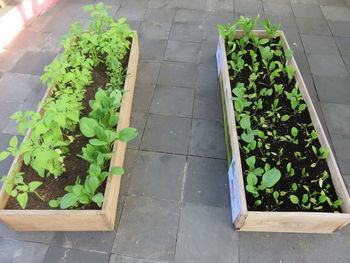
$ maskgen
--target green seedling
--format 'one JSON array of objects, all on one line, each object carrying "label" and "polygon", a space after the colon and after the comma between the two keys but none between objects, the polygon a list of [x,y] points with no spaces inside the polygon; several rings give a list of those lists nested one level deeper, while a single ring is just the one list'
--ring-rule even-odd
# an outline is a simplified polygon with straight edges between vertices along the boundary
[{"label": "green seedling", "polygon": [[281,25],[279,24],[277,24],[271,25],[270,20],[268,18],[264,18],[266,19],[260,23],[263,27],[270,38],[274,39],[280,36],[279,32],[277,32],[279,29]]}]

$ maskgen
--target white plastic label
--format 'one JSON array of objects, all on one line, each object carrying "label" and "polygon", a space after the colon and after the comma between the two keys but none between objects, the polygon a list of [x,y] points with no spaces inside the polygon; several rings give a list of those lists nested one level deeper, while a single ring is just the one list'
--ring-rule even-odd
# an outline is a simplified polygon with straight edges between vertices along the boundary
[{"label": "white plastic label", "polygon": [[232,223],[234,223],[238,216],[241,210],[240,201],[240,194],[239,190],[237,174],[236,163],[235,159],[233,158],[228,172],[229,186],[230,193],[231,207]]},{"label": "white plastic label", "polygon": [[218,76],[220,79],[220,74],[222,66],[223,61],[222,46],[221,37],[219,37],[218,45],[217,46],[216,56],[217,64]]}]

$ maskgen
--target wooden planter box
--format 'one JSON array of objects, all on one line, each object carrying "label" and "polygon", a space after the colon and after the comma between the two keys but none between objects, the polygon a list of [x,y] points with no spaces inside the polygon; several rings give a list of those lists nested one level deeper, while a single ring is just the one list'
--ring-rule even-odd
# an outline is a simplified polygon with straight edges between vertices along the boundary
[{"label": "wooden planter box", "polygon": [[[234,158],[235,162],[235,168],[234,179],[230,181],[230,193],[237,196],[231,196],[232,211],[238,209],[238,215],[233,223],[236,230],[243,231],[289,232],[320,233],[331,233],[341,228],[350,222],[350,199],[332,151],[328,155],[327,161],[331,174],[332,181],[338,197],[344,201],[341,206],[343,213],[311,212],[274,212],[248,211],[247,207],[240,153],[232,100],[232,95],[224,41],[220,36],[219,40],[217,57],[225,123],[225,132],[227,144],[229,162]],[[320,142],[322,146],[331,149],[328,141],[298,67],[293,56],[289,59],[289,63],[296,69],[295,76],[297,82],[299,82],[300,91],[308,107],[309,112]],[[254,33],[261,38],[268,37],[264,30],[255,30]],[[284,49],[290,49],[285,36],[281,30],[281,37],[285,42]],[[241,31],[235,31],[237,40],[245,34]],[[232,200],[237,200],[234,207]],[[236,188],[236,192],[232,190]]]},{"label": "wooden planter box", "polygon": [[[98,210],[15,210],[5,209],[9,197],[6,193],[3,186],[0,193],[0,220],[13,229],[17,231],[110,231],[114,230],[118,199],[121,180],[121,176],[112,176],[108,176],[102,209]],[[127,72],[127,77],[123,88],[128,91],[123,96],[122,104],[120,110],[120,119],[117,128],[118,131],[124,128],[129,127],[133,97],[135,85],[137,69],[139,57],[139,46],[137,36],[137,32],[134,32],[136,36],[132,41]],[[110,167],[119,166],[123,166],[126,149],[126,143],[115,141],[113,148],[113,155],[110,163]],[[18,156],[14,161],[10,170],[11,173],[15,163],[18,163],[20,168],[22,161],[21,156]],[[48,89],[45,95],[43,101],[52,94]],[[43,110],[38,109],[39,113]],[[31,133],[29,130],[27,136]]]}]

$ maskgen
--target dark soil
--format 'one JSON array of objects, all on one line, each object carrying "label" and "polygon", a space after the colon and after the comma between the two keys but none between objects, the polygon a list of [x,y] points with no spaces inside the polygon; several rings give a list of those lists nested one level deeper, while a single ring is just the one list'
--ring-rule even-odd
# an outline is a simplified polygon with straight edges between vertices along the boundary
[{"label": "dark soil", "polygon": [[[284,94],[279,96],[279,105],[283,108],[278,112],[282,115],[287,114],[292,117],[286,122],[269,120],[268,124],[269,126],[268,131],[276,130],[278,135],[286,135],[290,134],[291,128],[296,127],[299,131],[298,138],[298,144],[294,144],[289,142],[281,142],[272,138],[270,135],[262,144],[271,143],[271,149],[267,151],[264,147],[260,148],[257,147],[247,155],[241,148],[240,152],[242,159],[243,172],[249,169],[245,161],[248,156],[256,156],[256,162],[255,167],[264,167],[265,163],[261,158],[267,157],[267,161],[271,166],[280,170],[282,176],[279,182],[274,186],[274,190],[284,191],[288,193],[283,197],[279,196],[279,201],[283,201],[283,204],[277,205],[271,193],[268,194],[263,191],[259,191],[260,195],[259,198],[263,203],[259,206],[254,205],[256,200],[251,193],[246,191],[248,210],[255,211],[316,211],[311,208],[306,209],[298,205],[292,204],[289,198],[290,194],[296,195],[299,199],[301,204],[302,195],[308,192],[301,186],[305,185],[309,187],[311,193],[315,191],[320,192],[321,188],[319,187],[318,182],[311,182],[322,177],[322,173],[326,171],[331,175],[325,159],[318,160],[312,150],[311,146],[306,147],[305,139],[307,139],[306,130],[299,126],[302,124],[311,124],[311,118],[307,109],[300,114],[294,114],[294,110],[291,107],[290,102]],[[272,96],[263,96],[263,109],[255,111],[252,105],[244,109],[249,111],[251,116],[264,117],[268,120],[269,119],[266,115],[266,111],[270,110],[276,95],[273,92]],[[231,87],[234,88],[238,82],[244,83],[247,87],[249,83],[250,68],[246,67],[231,82]],[[265,72],[256,82],[258,91],[263,88],[267,88],[271,87],[267,71],[260,65],[259,72]],[[281,77],[277,78],[276,84],[283,84],[285,91],[291,92],[295,85],[295,79],[289,81],[288,77],[281,74]],[[333,202],[338,199],[330,177],[322,185],[330,184],[327,195]],[[341,211],[340,208],[336,209],[330,206],[326,202],[322,204],[323,208],[317,211],[322,212],[330,212]],[[246,49],[247,53],[242,57],[249,66],[251,63],[251,58],[248,51],[254,47],[249,44]],[[286,166],[290,161],[295,171],[295,175],[291,176],[287,173]],[[260,126],[251,118],[252,123],[251,127],[262,131],[266,134],[267,130]],[[284,149],[282,157],[272,155],[266,156],[266,152],[273,152],[278,153],[280,149]],[[303,156],[308,157],[304,160],[299,160],[294,156],[294,152],[300,152]],[[318,150],[321,146],[317,138],[312,143]],[[298,184],[298,190],[294,192],[291,188],[292,183]],[[301,175],[303,167],[310,176],[306,177]],[[240,146],[248,144],[239,138]],[[239,137],[243,132],[242,128],[237,129]],[[247,90],[246,94],[254,93],[253,89]],[[313,163],[317,163],[316,168],[309,167]],[[314,127],[309,127],[308,131],[310,134]],[[262,61],[258,51],[259,56],[256,61]],[[245,185],[247,173],[244,173]],[[280,158],[281,164],[276,164]],[[280,60],[277,56],[273,60]],[[230,70],[230,77],[234,73]]]},{"label": "dark soil", "polygon": [[[76,155],[82,154],[82,149],[88,143],[89,139],[81,135],[79,128],[79,125],[74,132],[67,132],[66,135],[71,135],[75,138],[74,142],[69,145],[68,149],[69,149],[64,160],[66,171],[63,173],[56,179],[52,176],[42,178],[29,166],[23,164],[21,172],[24,172],[24,181],[27,183],[34,181],[40,181],[44,183],[35,191],[45,199],[45,203],[33,193],[29,193],[29,196],[26,209],[61,209],[59,208],[53,208],[48,205],[49,201],[61,197],[67,193],[64,188],[69,185],[73,185],[78,177],[79,177],[83,183],[87,175],[87,171],[89,167],[89,163]],[[80,115],[80,118],[87,117],[91,110],[88,104],[90,100],[94,99],[95,94],[99,88],[105,89],[109,79],[106,73],[106,66],[102,63],[93,69],[92,76],[92,84],[88,85],[86,88],[85,96],[82,104],[83,108]],[[7,203],[6,209],[21,209],[15,198],[11,197]],[[128,63],[130,52],[129,52],[122,61],[123,68],[126,70]],[[83,208],[84,209],[101,209],[93,202]],[[98,189],[96,192],[100,192],[104,193],[107,179]]]}]

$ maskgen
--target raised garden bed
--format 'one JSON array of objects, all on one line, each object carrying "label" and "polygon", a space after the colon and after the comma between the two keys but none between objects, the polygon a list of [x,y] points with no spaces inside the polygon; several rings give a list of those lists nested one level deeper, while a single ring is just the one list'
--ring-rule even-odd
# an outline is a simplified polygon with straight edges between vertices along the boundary
[{"label": "raised garden bed", "polygon": [[[224,115],[228,157],[231,167],[229,177],[233,221],[235,229],[242,231],[333,233],[350,222],[350,199],[335,159],[302,77],[283,32],[277,30],[279,26],[271,27],[265,20],[268,30],[253,30],[256,21],[242,17],[236,25],[241,26],[245,30],[236,30],[232,26],[220,27],[221,35],[219,39],[217,56]],[[280,71],[278,71],[279,65],[270,66],[273,61],[281,61]],[[255,55],[257,64],[254,70],[252,60]],[[276,76],[269,77],[276,71]],[[240,55],[240,50],[245,50]]]},{"label": "raised garden bed", "polygon": [[[63,136],[68,145],[64,145],[63,152],[63,171],[56,174],[57,169],[45,170],[44,176],[39,176],[37,167],[31,161],[24,163],[25,153],[18,155],[14,160],[0,194],[0,220],[16,231],[109,231],[114,230],[118,201],[119,191],[127,142],[133,131],[129,129],[131,112],[139,55],[139,47],[136,31],[125,31],[122,19],[111,26],[116,30],[118,37],[122,39],[124,34],[129,42],[125,47],[106,47],[107,53],[98,54],[88,49],[81,52],[88,55],[84,59],[89,59],[96,55],[97,64],[89,61],[92,67],[91,78],[85,86],[81,103],[80,115],[73,129],[62,128]],[[111,35],[100,35],[92,33],[93,22],[101,18],[111,22],[103,5],[89,6],[89,10],[95,11],[88,33],[81,30],[75,31],[65,43],[66,52],[71,52],[72,47],[85,37],[99,38],[106,37],[107,41]],[[47,75],[42,80],[48,83],[48,89],[37,112],[42,116],[49,111],[48,104],[49,100],[59,101],[64,92],[54,83],[64,83],[63,87],[68,86],[72,80],[69,76],[62,82],[58,82],[58,77]],[[112,151],[106,155],[102,161],[96,160],[88,161],[89,153],[83,158],[77,154],[84,155],[83,148],[89,145],[100,147],[111,147]],[[23,171],[24,184],[14,184],[10,181],[12,175]],[[114,60],[113,50],[122,50],[126,48],[126,55],[118,62]],[[112,109],[108,116],[107,122],[111,129],[101,124],[107,121],[100,117],[103,109]],[[31,127],[23,141],[30,140],[35,132]],[[47,69],[47,73],[52,73],[55,66],[56,61]],[[30,190],[32,181],[40,181],[42,184],[32,185],[34,190]],[[112,36],[110,43],[123,43]],[[9,145],[17,147],[16,139],[12,139]],[[24,202],[23,196],[18,198],[19,193],[29,196]],[[102,111],[99,111],[98,103],[103,101]],[[101,134],[96,128],[99,124],[103,129]],[[11,197],[7,188],[8,184],[13,184],[10,191]],[[114,108],[107,108],[107,99]],[[82,73],[86,74],[80,66],[77,67]],[[67,69],[73,70],[75,66],[68,66]],[[103,136],[110,129],[108,137]],[[103,153],[102,148],[94,148],[99,150]],[[29,185],[29,191],[24,185]],[[112,142],[107,144],[103,140]],[[119,72],[119,76],[113,74]],[[60,149],[57,153],[62,154]]]}]

